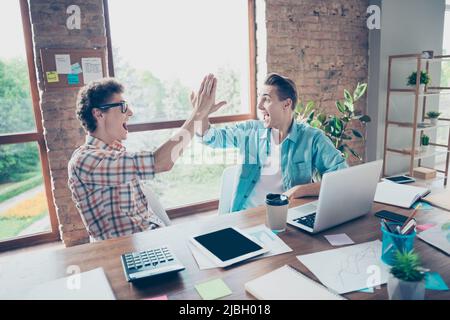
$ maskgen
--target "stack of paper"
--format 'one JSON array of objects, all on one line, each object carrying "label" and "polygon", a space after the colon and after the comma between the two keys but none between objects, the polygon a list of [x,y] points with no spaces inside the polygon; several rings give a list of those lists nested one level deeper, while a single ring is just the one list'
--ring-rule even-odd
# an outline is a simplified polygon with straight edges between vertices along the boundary
[{"label": "stack of paper", "polygon": [[426,188],[419,187],[395,183],[387,181],[382,182],[378,183],[374,200],[376,202],[397,206],[405,208],[409,208],[418,200],[423,197],[431,191]]},{"label": "stack of paper", "polygon": [[[241,230],[249,235],[257,241],[263,244],[270,249],[268,252],[260,256],[253,258],[254,259],[258,259],[271,256],[293,251],[287,244],[286,244],[276,235],[269,229],[264,225],[260,225],[253,227]],[[206,256],[196,247],[190,242],[187,243],[198,265],[201,270],[215,268],[219,267]]]},{"label": "stack of paper", "polygon": [[330,291],[321,285],[287,265],[284,266],[264,275],[245,284],[246,290],[255,297],[260,300],[344,300],[344,298]]},{"label": "stack of paper", "polygon": [[115,297],[104,272],[102,267],[90,271],[72,275],[71,276],[44,283],[33,288],[25,295],[24,299],[41,300],[115,300]]}]

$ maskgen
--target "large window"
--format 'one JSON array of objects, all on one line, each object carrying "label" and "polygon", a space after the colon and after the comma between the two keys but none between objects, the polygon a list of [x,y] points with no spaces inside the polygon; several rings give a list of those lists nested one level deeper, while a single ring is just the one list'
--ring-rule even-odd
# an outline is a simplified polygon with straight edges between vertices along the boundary
[{"label": "large window", "polygon": [[38,103],[38,98],[31,45],[31,33],[27,1],[6,0],[0,2],[0,43],[4,44],[0,52],[0,113],[1,117],[0,126],[0,250],[10,249],[14,247],[52,240],[56,240],[58,235],[55,211],[52,204],[45,144]]},{"label": "large window", "polygon": [[[217,101],[225,100],[229,103],[212,117],[212,123],[230,123],[256,118],[255,99],[254,0],[194,0],[190,1],[172,0],[162,1],[110,0],[105,2],[109,38],[110,72],[127,86],[125,95],[132,105],[134,112],[129,137],[125,144],[130,151],[154,149],[168,138],[175,129],[180,126],[190,113],[192,108],[189,99],[190,91],[197,90],[203,76],[208,73],[213,73],[218,77]],[[189,149],[170,172],[159,175],[150,183],[166,208],[179,208],[168,212],[192,213],[195,209],[209,209],[218,200],[221,174],[224,168],[236,161],[236,150],[208,150],[194,142]]]}]

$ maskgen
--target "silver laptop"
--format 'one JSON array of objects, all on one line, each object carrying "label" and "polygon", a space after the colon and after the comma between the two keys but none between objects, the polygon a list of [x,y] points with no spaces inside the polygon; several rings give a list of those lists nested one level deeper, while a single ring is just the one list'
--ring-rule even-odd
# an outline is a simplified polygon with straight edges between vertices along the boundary
[{"label": "silver laptop", "polygon": [[304,205],[289,209],[287,223],[311,233],[316,233],[364,215],[370,212],[372,207],[377,186],[380,178],[383,161],[379,160],[324,174],[322,178],[321,186],[318,200]]}]

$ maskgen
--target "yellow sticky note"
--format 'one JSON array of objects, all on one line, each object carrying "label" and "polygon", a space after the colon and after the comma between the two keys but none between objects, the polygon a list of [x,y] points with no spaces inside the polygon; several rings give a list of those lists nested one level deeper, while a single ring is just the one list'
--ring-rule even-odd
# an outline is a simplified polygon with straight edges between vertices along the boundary
[{"label": "yellow sticky note", "polygon": [[47,81],[48,83],[52,83],[59,82],[59,77],[57,72],[55,71],[49,71],[51,72],[46,72],[47,77]]},{"label": "yellow sticky note", "polygon": [[217,279],[202,283],[195,286],[196,289],[200,295],[204,300],[212,300],[221,298],[225,296],[232,294],[232,293],[228,286],[224,283],[222,279],[218,278],[220,279]]}]

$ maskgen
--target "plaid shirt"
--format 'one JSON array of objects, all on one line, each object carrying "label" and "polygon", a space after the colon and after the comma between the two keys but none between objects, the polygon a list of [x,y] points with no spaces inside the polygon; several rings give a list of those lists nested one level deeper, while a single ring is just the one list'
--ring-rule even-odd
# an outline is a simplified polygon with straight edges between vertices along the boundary
[{"label": "plaid shirt", "polygon": [[88,135],[86,139],[86,143],[74,151],[68,167],[69,178],[68,183],[74,202],[91,237],[97,240],[101,240],[128,235],[150,229],[154,229],[165,224],[154,214],[150,211],[139,181],[154,178],[154,156],[152,152],[126,152],[124,147],[119,142],[109,145],[98,139]]}]

